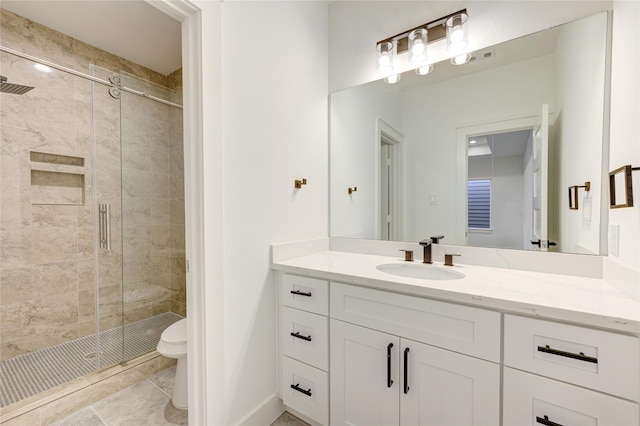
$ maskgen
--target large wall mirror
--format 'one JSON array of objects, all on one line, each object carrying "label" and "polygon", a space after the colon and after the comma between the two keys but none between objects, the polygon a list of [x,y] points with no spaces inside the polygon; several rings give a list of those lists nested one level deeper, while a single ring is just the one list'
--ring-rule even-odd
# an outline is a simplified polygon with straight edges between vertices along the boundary
[{"label": "large wall mirror", "polygon": [[[608,13],[600,14],[474,52],[472,61],[459,67],[447,61],[435,64],[433,72],[423,77],[409,71],[394,85],[376,81],[331,94],[330,139],[330,234],[334,237],[418,241],[434,235],[445,235],[444,244],[594,254],[603,254],[602,236],[607,225],[608,198],[606,193],[608,148],[606,118],[608,109]],[[569,209],[566,188],[590,181],[590,191],[579,191],[579,210]]]}]

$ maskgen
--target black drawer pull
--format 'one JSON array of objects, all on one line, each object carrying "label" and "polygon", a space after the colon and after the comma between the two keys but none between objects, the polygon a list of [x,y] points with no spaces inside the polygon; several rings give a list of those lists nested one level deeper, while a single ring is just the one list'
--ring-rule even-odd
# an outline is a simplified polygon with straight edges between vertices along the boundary
[{"label": "black drawer pull", "polygon": [[542,424],[546,426],[564,426],[560,424],[549,420],[548,416],[544,415],[543,418],[536,416],[536,422]]},{"label": "black drawer pull", "polygon": [[312,341],[312,340],[311,336],[304,336],[299,334],[301,333],[297,332],[291,332],[290,335],[297,338],[307,341]]},{"label": "black drawer pull", "polygon": [[387,387],[389,388],[392,386],[393,382],[391,378],[391,350],[393,346],[393,343],[389,343],[387,347]]},{"label": "black drawer pull", "polygon": [[290,385],[291,388],[308,396],[312,396],[311,389],[307,390],[300,388],[299,383],[295,385]]},{"label": "black drawer pull", "polygon": [[408,382],[408,355],[410,350],[407,346],[404,351],[404,394],[408,394],[408,392],[410,389]]},{"label": "black drawer pull", "polygon": [[578,354],[550,348],[550,345],[544,346],[538,346],[537,349],[538,351],[551,354],[570,358],[592,363],[599,363],[597,358],[584,355],[582,352]]},{"label": "black drawer pull", "polygon": [[293,290],[289,293],[302,296],[311,297],[312,295],[312,293],[310,292],[302,292],[298,290]]}]

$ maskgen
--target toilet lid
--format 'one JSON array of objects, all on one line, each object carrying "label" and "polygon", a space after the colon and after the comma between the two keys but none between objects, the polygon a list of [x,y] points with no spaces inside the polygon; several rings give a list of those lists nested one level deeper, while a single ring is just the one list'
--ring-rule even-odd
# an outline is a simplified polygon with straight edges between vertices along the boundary
[{"label": "toilet lid", "polygon": [[161,339],[167,343],[172,343],[174,344],[186,342],[187,333],[187,329],[186,318],[181,320],[180,320],[170,326],[163,331]]}]

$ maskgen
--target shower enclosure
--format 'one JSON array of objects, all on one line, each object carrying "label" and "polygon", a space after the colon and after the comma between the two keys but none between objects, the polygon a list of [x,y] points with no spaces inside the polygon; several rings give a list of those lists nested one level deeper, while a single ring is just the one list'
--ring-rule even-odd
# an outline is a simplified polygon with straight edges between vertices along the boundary
[{"label": "shower enclosure", "polygon": [[[0,174],[0,402],[1,408],[86,374],[123,362],[155,349],[164,328],[186,315],[185,294],[183,161],[181,92],[179,78],[173,78],[175,88],[161,86],[126,72],[91,66],[88,74],[2,46],[0,59],[3,84],[13,84],[12,91],[0,90],[1,149]],[[33,87],[23,93],[15,85]]]}]

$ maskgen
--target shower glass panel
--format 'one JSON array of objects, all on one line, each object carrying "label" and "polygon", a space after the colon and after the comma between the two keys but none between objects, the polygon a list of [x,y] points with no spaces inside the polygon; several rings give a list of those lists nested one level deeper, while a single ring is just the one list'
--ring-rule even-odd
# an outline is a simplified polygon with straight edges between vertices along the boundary
[{"label": "shower glass panel", "polygon": [[93,188],[94,224],[93,230],[95,251],[95,287],[97,294],[95,299],[98,333],[96,352],[97,356],[98,368],[103,368],[119,363],[124,359],[123,310],[122,290],[123,286],[122,202],[121,191],[122,186],[121,103],[119,85],[120,79],[119,74],[91,64],[90,71],[92,76],[111,82],[112,86],[107,87],[98,83],[92,83],[92,97],[94,160],[94,168],[95,184]]},{"label": "shower glass panel", "polygon": [[165,328],[186,314],[176,307],[181,294],[180,289],[184,289],[184,261],[181,268],[178,256],[181,252],[184,258],[184,213],[182,143],[182,109],[151,99],[151,97],[173,102],[181,102],[181,97],[171,90],[125,72],[121,72],[121,117],[122,183],[123,299],[124,361],[155,349],[161,333]]},{"label": "shower glass panel", "polygon": [[102,111],[92,110],[92,91],[96,85],[105,93],[109,88],[63,71],[55,70],[5,52],[0,52],[1,73],[12,83],[35,87],[25,94],[0,93],[0,184],[0,368],[2,387],[0,405],[5,406],[96,370],[100,366],[96,301],[94,229],[95,211],[94,195],[93,126],[109,121]]}]

